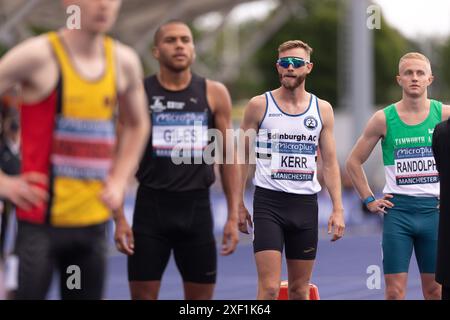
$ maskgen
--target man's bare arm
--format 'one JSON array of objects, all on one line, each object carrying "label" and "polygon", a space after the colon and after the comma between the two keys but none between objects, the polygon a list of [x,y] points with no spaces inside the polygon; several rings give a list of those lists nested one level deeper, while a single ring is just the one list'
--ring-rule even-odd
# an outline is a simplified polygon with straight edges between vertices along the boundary
[{"label": "man's bare arm", "polygon": [[[0,60],[0,95],[17,85],[26,84],[29,80],[29,76],[44,65],[48,56],[46,49],[46,39],[43,37],[36,37],[23,42],[7,52]],[[43,173],[31,172],[18,176],[6,176],[0,169],[0,195],[10,200],[17,206],[25,210],[31,209],[31,207],[40,205],[48,199],[48,193],[36,184],[45,185],[48,183],[47,178]]]},{"label": "man's bare arm", "polygon": [[442,108],[442,121],[443,121],[447,120],[450,116],[450,105],[443,105]]},{"label": "man's bare arm", "polygon": [[[235,249],[239,239],[237,227],[238,221],[238,191],[239,187],[238,172],[238,168],[236,164],[236,156],[234,142],[228,140],[227,130],[232,130],[231,116],[232,104],[230,95],[226,87],[221,83],[207,80],[207,89],[209,100],[213,108],[214,120],[215,126],[220,132],[223,138],[223,145],[219,145],[223,162],[220,166],[220,172],[223,189],[227,200],[228,212],[227,222],[224,228],[222,243],[222,249],[221,254],[226,255],[231,254]],[[232,163],[227,163],[228,158],[232,158]]]},{"label": "man's bare arm", "polygon": [[0,60],[0,95],[1,95],[16,85],[25,84],[29,81],[29,76],[48,62],[48,43],[46,38],[42,36],[27,40],[8,51]]},{"label": "man's bare arm", "polygon": [[333,208],[328,225],[328,233],[332,233],[332,228],[334,227],[333,241],[337,240],[343,236],[345,227],[344,220],[344,210],[342,202],[341,185],[341,181],[339,167],[336,154],[336,145],[334,137],[334,117],[331,105],[327,101],[319,100],[319,106],[323,123],[323,125],[319,141],[320,150],[323,164],[323,175],[325,184],[331,197]]},{"label": "man's bare arm", "polygon": [[[365,199],[370,196],[374,195],[368,183],[364,170],[362,166],[368,158],[372,152],[379,140],[385,136],[386,132],[386,125],[385,116],[383,111],[377,111],[368,122],[366,127],[351,152],[346,162],[346,167],[350,177],[357,191],[362,199]],[[392,203],[385,199],[380,199],[370,204],[369,210],[373,212],[385,212],[383,207],[392,207]]]},{"label": "man's bare arm", "polygon": [[123,195],[128,179],[136,169],[147,141],[150,127],[147,109],[147,101],[143,87],[143,71],[139,59],[133,50],[118,43],[117,54],[119,61],[119,77],[123,77],[124,83],[123,88],[119,88],[119,119],[121,126],[119,144],[110,174],[106,182],[102,198],[106,205],[115,211],[121,204],[123,199]]},{"label": "man's bare arm", "polygon": [[244,197],[251,159],[251,148],[254,147],[254,142],[260,123],[263,119],[265,110],[266,101],[264,95],[259,95],[251,99],[245,109],[239,137],[239,152],[238,156],[240,165],[239,166],[239,178],[240,182],[239,195],[239,230],[244,233],[248,233],[247,224],[252,226],[252,221],[247,209],[245,208]]}]

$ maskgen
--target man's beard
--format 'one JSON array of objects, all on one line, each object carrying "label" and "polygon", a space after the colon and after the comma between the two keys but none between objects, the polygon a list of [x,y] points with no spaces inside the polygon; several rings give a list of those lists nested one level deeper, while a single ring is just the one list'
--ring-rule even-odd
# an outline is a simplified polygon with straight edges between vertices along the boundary
[{"label": "man's beard", "polygon": [[166,64],[166,66],[171,72],[176,73],[180,73],[190,68],[190,64],[188,64],[180,66],[179,65],[177,66],[173,64]]},{"label": "man's beard", "polygon": [[289,81],[284,81],[283,76],[282,74],[279,74],[279,77],[281,85],[286,89],[291,90],[293,90],[297,88],[305,81],[306,77],[306,75],[303,75],[297,76],[294,82],[295,83],[287,82]]},{"label": "man's beard", "polygon": [[189,61],[185,64],[181,65],[177,65],[168,59],[164,59],[160,62],[164,64],[164,66],[172,72],[175,73],[180,73],[190,68],[191,65],[193,61]]}]

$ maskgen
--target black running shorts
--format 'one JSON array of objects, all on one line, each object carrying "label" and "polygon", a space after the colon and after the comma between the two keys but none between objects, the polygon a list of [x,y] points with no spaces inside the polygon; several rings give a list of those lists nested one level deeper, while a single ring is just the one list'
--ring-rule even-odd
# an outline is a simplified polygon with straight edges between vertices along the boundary
[{"label": "black running shorts", "polygon": [[128,271],[129,281],[160,281],[173,249],[175,261],[184,282],[205,283],[203,284],[215,283],[217,266],[216,245],[213,233],[213,222],[210,205],[209,189],[180,192],[171,192],[152,189],[141,185],[138,190],[137,195],[133,220],[133,230],[135,242],[134,254],[128,257]]},{"label": "black running shorts", "polygon": [[318,240],[318,206],[316,194],[308,195],[301,195],[282,192],[256,187],[254,197],[253,207],[254,239],[253,244],[255,253],[260,251],[269,250],[276,250],[282,252],[285,245],[286,259],[314,260],[316,256]]},{"label": "black running shorts", "polygon": [[106,238],[106,224],[85,227],[67,228],[58,228],[45,225],[38,225],[19,221],[15,249],[19,262],[17,299],[21,300],[26,299],[40,300],[45,299],[51,282],[53,273],[56,269],[59,274],[59,283],[61,299],[98,300],[102,299],[106,268],[106,255],[107,251]]}]

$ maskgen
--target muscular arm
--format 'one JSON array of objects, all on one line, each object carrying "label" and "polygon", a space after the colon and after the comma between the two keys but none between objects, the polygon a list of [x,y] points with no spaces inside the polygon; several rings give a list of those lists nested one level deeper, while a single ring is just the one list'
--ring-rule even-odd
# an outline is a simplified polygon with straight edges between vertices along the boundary
[{"label": "muscular arm", "polygon": [[266,103],[264,95],[260,95],[251,99],[245,109],[243,119],[241,125],[239,137],[239,176],[239,222],[239,228],[241,232],[248,233],[247,224],[252,225],[251,217],[245,207],[244,200],[245,187],[247,182],[250,163],[254,163],[255,159],[251,159],[252,156],[251,149],[253,147],[259,125],[264,116]]},{"label": "muscular arm", "polygon": [[442,108],[442,121],[443,121],[447,120],[450,116],[450,105],[443,105]]},{"label": "muscular arm", "polygon": [[47,40],[44,36],[40,36],[27,40],[8,51],[0,60],[0,95],[4,94],[9,89],[10,89],[16,85],[30,85],[32,76],[37,71],[45,66],[49,61],[50,52]]},{"label": "muscular arm", "polygon": [[324,181],[331,198],[333,206],[333,211],[330,218],[328,232],[331,233],[331,228],[335,226],[335,232],[332,240],[336,240],[342,237],[345,228],[343,216],[344,212],[341,193],[341,182],[339,168],[336,153],[336,147],[333,130],[334,130],[334,117],[331,105],[327,101],[319,100],[319,106],[323,123],[322,131],[321,131],[319,143],[323,165],[323,173]]},{"label": "muscular arm", "polygon": [[334,209],[339,210],[343,210],[341,192],[341,181],[338,163],[336,153],[336,147],[333,130],[334,130],[334,117],[331,105],[327,102],[322,100],[319,104],[321,114],[323,122],[323,126],[320,137],[319,143],[323,165],[323,176],[325,184],[330,194]]},{"label": "muscular arm", "polygon": [[386,125],[385,116],[383,111],[377,111],[368,122],[366,127],[351,152],[346,162],[346,167],[352,181],[362,200],[374,194],[370,188],[362,165],[365,163],[378,142],[386,133]]},{"label": "muscular arm", "polygon": [[150,126],[146,109],[147,103],[142,83],[143,75],[142,68],[139,60],[136,54],[129,48],[119,44],[117,46],[117,57],[119,61],[118,76],[122,81],[119,85],[118,93],[119,103],[119,121],[121,126],[118,149],[116,153],[111,171],[106,183],[102,198],[106,205],[112,209],[118,209],[122,202],[123,195],[128,179],[137,167],[139,161],[144,148],[147,142]]},{"label": "muscular arm", "polygon": [[[368,158],[376,145],[381,138],[385,136],[386,132],[386,123],[385,116],[383,111],[377,111],[369,121],[362,135],[358,140],[346,162],[346,167],[350,177],[362,200],[374,195],[369,186],[364,170],[362,166]],[[387,213],[384,209],[386,207],[390,208],[394,205],[386,199],[392,197],[392,195],[385,195],[384,199],[379,199],[370,203],[367,207],[372,212]]]},{"label": "muscular arm", "polygon": [[[0,95],[4,94],[7,90],[17,85],[28,85],[32,82],[31,77],[34,73],[45,65],[48,54],[46,39],[43,37],[35,37],[20,44],[9,51],[0,59]],[[31,172],[16,177],[5,175],[0,169],[0,195],[10,200],[17,206],[28,211],[31,207],[39,205],[47,200],[48,194],[44,189],[36,186],[36,184],[46,185],[47,181],[47,177],[41,173]]]},{"label": "muscular arm", "polygon": [[[227,219],[237,221],[237,199],[238,173],[236,164],[235,150],[233,141],[228,141],[227,130],[232,130],[231,117],[231,99],[227,89],[221,84],[217,82],[208,81],[208,94],[211,98],[211,105],[213,105],[214,119],[215,127],[221,132],[223,139],[223,145],[219,146],[221,149],[221,154],[223,158],[223,164],[220,164],[220,169],[221,179],[225,195],[226,195],[229,215]],[[229,158],[228,152],[232,152],[233,163],[226,163],[227,157]],[[233,145],[233,148],[228,147]]]},{"label": "muscular arm", "polygon": [[[229,141],[227,134],[227,130],[232,130],[231,115],[232,105],[230,96],[228,91],[223,84],[213,81],[207,80],[207,86],[208,100],[213,110],[214,122],[215,126],[220,132],[223,138],[223,144],[218,143],[220,149],[219,153],[224,161],[219,165],[222,185],[227,200],[228,212],[227,222],[224,229],[222,254],[226,255],[230,254],[234,251],[238,241],[237,222],[238,224],[238,168],[236,164],[236,156],[235,152],[234,141]],[[232,159],[232,163],[227,163],[228,158]]]}]

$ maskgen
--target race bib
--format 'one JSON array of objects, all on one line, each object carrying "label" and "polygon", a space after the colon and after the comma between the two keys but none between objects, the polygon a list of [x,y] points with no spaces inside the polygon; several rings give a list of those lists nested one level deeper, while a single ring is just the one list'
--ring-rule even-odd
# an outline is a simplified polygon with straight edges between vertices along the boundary
[{"label": "race bib", "polygon": [[314,176],[316,165],[316,145],[313,143],[282,141],[272,140],[271,174],[271,178],[275,180],[307,181],[312,181]]},{"label": "race bib", "polygon": [[437,183],[439,182],[439,178],[434,157],[432,152],[432,148],[428,146],[421,147],[399,148],[394,149],[395,170],[396,185],[409,185],[420,184]]},{"label": "race bib", "polygon": [[116,136],[114,124],[110,121],[104,121],[84,120],[61,117],[57,120],[53,142],[53,148],[51,158],[51,162],[55,176],[79,179],[92,180],[90,179],[102,180],[106,177],[111,167],[114,152]]},{"label": "race bib", "polygon": [[208,134],[207,113],[203,112],[166,112],[162,113],[153,113],[152,118],[152,127],[153,153],[158,157],[201,157],[204,150],[208,143]]}]

